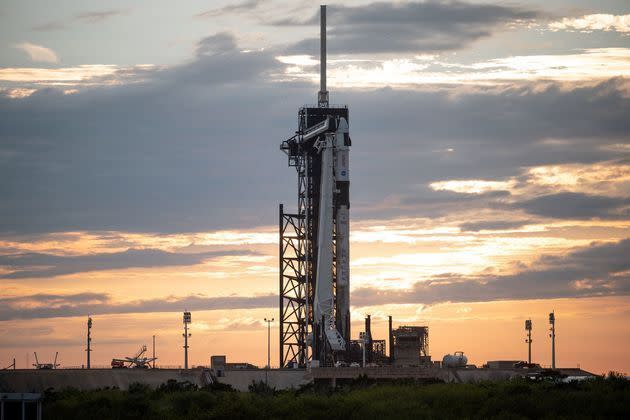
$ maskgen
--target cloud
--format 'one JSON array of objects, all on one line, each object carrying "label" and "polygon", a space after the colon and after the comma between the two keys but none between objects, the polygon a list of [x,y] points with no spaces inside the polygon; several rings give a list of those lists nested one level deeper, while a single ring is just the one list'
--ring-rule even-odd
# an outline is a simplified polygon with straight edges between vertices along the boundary
[{"label": "cloud", "polygon": [[[476,40],[490,36],[493,31],[517,21],[530,20],[539,16],[540,12],[509,6],[465,3],[458,1],[428,1],[424,2],[389,3],[381,2],[352,7],[346,6],[329,6],[327,21],[331,27],[329,31],[330,43],[329,52],[342,54],[445,51],[464,48]],[[299,42],[290,47],[288,51],[294,53],[315,53],[320,42],[316,39],[308,39]],[[306,21],[295,19],[288,19],[272,22],[276,25],[293,25],[316,24],[320,21],[317,14]]]},{"label": "cloud", "polygon": [[66,29],[66,25],[67,24],[62,21],[52,21],[44,23],[35,26],[31,28],[32,30],[37,31],[46,32],[57,31],[61,30]]},{"label": "cloud", "polygon": [[[327,72],[330,86],[350,88],[381,87],[386,86],[422,89],[433,88],[459,87],[463,85],[490,88],[526,84],[535,81],[556,81],[564,84],[573,83],[584,84],[598,82],[614,77],[622,77],[630,73],[630,48],[592,48],[559,54],[519,55],[481,60],[470,63],[459,61],[457,55],[417,55],[413,57],[378,59],[372,57],[360,60],[354,59],[345,59],[329,60]],[[301,80],[314,80],[315,73],[313,62],[308,55],[278,56],[282,62],[294,65],[287,68],[283,77]]]},{"label": "cloud", "polygon": [[27,53],[31,60],[36,62],[57,63],[59,62],[59,59],[55,52],[51,49],[43,46],[27,42],[24,42],[14,45],[14,47],[22,50]]},{"label": "cloud", "polygon": [[630,218],[630,212],[627,207],[630,206],[630,197],[626,198],[622,198],[591,195],[581,193],[563,192],[564,193],[551,194],[522,201],[516,203],[514,207],[522,209],[531,214],[547,217],[566,219],[614,218]]},{"label": "cloud", "polygon": [[514,181],[497,181],[475,180],[468,179],[466,180],[454,180],[433,182],[429,185],[433,190],[440,191],[451,191],[459,193],[474,194],[480,194],[492,191],[508,191],[514,187],[515,183]]},{"label": "cloud", "polygon": [[16,319],[30,319],[83,316],[90,314],[94,315],[163,312],[177,312],[185,309],[193,311],[269,308],[277,307],[278,300],[277,295],[211,297],[200,295],[192,295],[184,297],[177,297],[169,296],[162,298],[119,303],[112,301],[110,296],[106,294],[88,294],[83,293],[71,295],[43,295],[39,294],[16,297],[0,297],[0,321],[4,321]]},{"label": "cloud", "polygon": [[212,9],[197,13],[194,17],[201,18],[210,18],[222,16],[229,14],[254,11],[253,10],[266,2],[266,0],[247,0],[242,2],[234,4],[229,4],[226,6],[219,8]]},{"label": "cloud", "polygon": [[529,223],[526,221],[515,221],[493,220],[488,221],[484,221],[476,222],[464,223],[460,225],[460,230],[468,232],[477,232],[487,230],[506,230],[517,229]]},{"label": "cloud", "polygon": [[[11,234],[75,231],[124,231],[164,233],[235,229],[270,225],[277,218],[277,202],[295,203],[295,179],[277,145],[296,130],[296,108],[315,99],[316,88],[309,83],[280,81],[271,76],[284,72],[284,65],[276,60],[277,51],[241,51],[231,34],[218,34],[200,41],[195,59],[179,66],[146,70],[144,83],[87,87],[74,95],[63,95],[56,89],[40,89],[29,97],[18,100],[0,97],[0,175],[6,182],[0,183],[0,233]],[[352,218],[437,217],[470,208],[485,208],[506,199],[505,193],[465,195],[444,191],[434,191],[426,186],[436,181],[469,179],[500,182],[522,174],[523,168],[545,165],[604,162],[626,153],[606,146],[628,142],[630,103],[620,77],[590,86],[565,86],[554,83],[534,83],[499,89],[416,90],[394,89],[338,89],[331,92],[331,102],[350,104],[352,137],[358,139],[352,150]]]},{"label": "cloud", "polygon": [[230,33],[226,32],[222,32],[202,39],[198,42],[196,52],[197,56],[211,55],[221,53],[232,52],[237,49],[237,45],[235,37]]},{"label": "cloud", "polygon": [[113,17],[122,15],[127,13],[129,9],[108,9],[106,10],[98,10],[88,11],[77,14],[72,17],[65,20],[58,20],[46,22],[35,26],[31,28],[32,30],[45,32],[62,30],[67,29],[70,24],[74,22],[79,22],[89,24],[103,22]]},{"label": "cloud", "polygon": [[565,30],[582,32],[605,31],[614,31],[626,34],[630,32],[630,14],[623,15],[601,14],[591,14],[578,17],[566,17],[560,20],[554,21],[548,24],[548,28],[553,31]]},{"label": "cloud", "polygon": [[271,73],[281,71],[283,65],[273,58],[272,52],[258,51],[243,51],[238,48],[236,39],[232,33],[223,32],[201,39],[197,44],[195,62],[166,69],[156,74],[156,81],[168,87],[177,89],[184,85],[194,86],[229,85],[239,84],[242,90],[248,83],[253,87],[257,83],[265,83]]},{"label": "cloud", "polygon": [[630,238],[614,243],[594,243],[587,247],[575,250],[565,256],[543,256],[526,270],[510,275],[481,275],[474,278],[447,274],[425,282],[417,282],[411,290],[398,291],[363,288],[352,291],[352,301],[354,306],[366,306],[382,304],[432,304],[444,302],[485,302],[489,301],[614,296],[630,296],[630,261],[627,257],[630,253]]},{"label": "cloud", "polygon": [[123,66],[94,64],[96,65],[81,65],[73,67],[43,68],[14,68],[10,67],[0,68],[0,81],[11,86],[18,86],[22,89],[49,87],[69,87],[73,88],[95,86],[104,86],[125,83],[137,83],[143,81],[149,71],[157,69],[152,65]]},{"label": "cloud", "polygon": [[227,256],[252,255],[252,251],[242,250],[233,250],[196,253],[173,253],[156,249],[130,249],[123,252],[91,254],[78,256],[62,256],[39,253],[28,253],[0,256],[0,266],[6,267],[10,272],[0,275],[0,278],[10,279],[33,278],[45,278],[84,272],[108,270],[117,270],[131,268],[143,268],[177,266],[188,266],[202,263],[207,260]]},{"label": "cloud", "polygon": [[82,21],[88,23],[95,23],[102,22],[112,17],[121,15],[127,12],[127,10],[121,9],[110,9],[108,10],[103,10],[89,11],[81,13],[75,16],[74,20]]}]

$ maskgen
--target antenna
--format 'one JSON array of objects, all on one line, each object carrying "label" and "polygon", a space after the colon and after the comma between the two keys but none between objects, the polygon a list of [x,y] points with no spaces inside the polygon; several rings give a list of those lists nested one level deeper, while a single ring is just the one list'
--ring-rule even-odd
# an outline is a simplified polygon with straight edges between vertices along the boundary
[{"label": "antenna", "polygon": [[318,94],[318,107],[323,108],[328,108],[329,104],[329,95],[326,84],[326,40],[326,5],[321,5],[320,8],[320,90]]},{"label": "antenna", "polygon": [[53,364],[53,369],[56,369],[58,365],[57,364],[58,352],[56,352],[55,357]]}]

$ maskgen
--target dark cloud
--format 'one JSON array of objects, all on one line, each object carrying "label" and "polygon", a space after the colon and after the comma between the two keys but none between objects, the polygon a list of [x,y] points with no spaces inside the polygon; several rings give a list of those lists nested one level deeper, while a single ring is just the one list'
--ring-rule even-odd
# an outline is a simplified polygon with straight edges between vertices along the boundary
[{"label": "dark cloud", "polygon": [[210,297],[199,295],[193,295],[185,297],[177,297],[169,296],[159,299],[140,300],[127,303],[118,303],[111,301],[109,295],[103,294],[95,298],[82,293],[75,295],[35,295],[6,298],[0,298],[0,321],[4,321],[16,319],[29,319],[82,316],[90,314],[95,315],[135,313],[166,312],[178,312],[185,309],[193,311],[212,310],[223,310],[265,308],[272,308],[277,306],[278,300],[277,295],[263,295],[250,297],[238,296]]},{"label": "dark cloud", "polygon": [[515,229],[523,226],[529,223],[528,221],[514,221],[494,220],[489,221],[482,221],[476,222],[464,223],[459,226],[462,231],[478,232],[484,230],[504,230]]},{"label": "dark cloud", "polygon": [[220,53],[236,51],[237,46],[236,39],[232,34],[225,32],[203,38],[197,45],[197,49],[196,50],[197,56],[210,55]]},{"label": "dark cloud", "polygon": [[45,31],[43,32],[62,30],[66,29],[72,22],[93,23],[99,23],[116,16],[122,15],[127,13],[128,9],[110,9],[106,10],[97,10],[82,12],[66,20],[61,20],[46,22],[30,28],[35,31]]},{"label": "dark cloud", "polygon": [[[487,37],[498,28],[519,20],[530,20],[540,16],[539,12],[511,6],[466,3],[457,1],[428,1],[424,2],[389,3],[381,2],[352,7],[328,6],[327,20],[329,24],[330,52],[343,54],[446,51],[462,48],[481,38]],[[318,39],[308,39],[299,42],[288,49],[292,53],[312,54],[316,53],[319,43]],[[275,21],[274,25],[290,25],[319,24],[319,13],[306,21],[291,19]]]},{"label": "dark cloud", "polygon": [[565,193],[550,194],[517,203],[515,207],[539,216],[566,219],[616,218],[630,218],[630,211],[627,209],[630,204],[630,198],[620,198],[592,195],[580,193],[564,192]]},{"label": "dark cloud", "polygon": [[21,302],[30,301],[37,304],[51,306],[61,304],[79,304],[89,302],[103,303],[109,300],[109,295],[104,293],[85,292],[68,295],[64,295],[41,293],[35,295],[5,298],[2,298],[2,302],[9,305]]},{"label": "dark cloud", "polygon": [[233,4],[229,4],[223,7],[219,8],[212,9],[201,12],[195,15],[195,17],[200,18],[211,18],[216,17],[223,16],[227,14],[236,13],[249,12],[254,10],[263,4],[267,2],[267,0],[247,0],[242,2]]},{"label": "dark cloud", "polygon": [[112,17],[121,15],[127,13],[127,9],[111,9],[107,10],[101,10],[89,11],[81,13],[75,16],[75,20],[91,23],[101,22]]},{"label": "dark cloud", "polygon": [[[202,39],[197,43],[195,60],[190,63],[159,71],[155,75],[153,88],[158,91],[162,89],[173,90],[187,86],[197,89],[201,89],[219,85],[227,87],[236,87],[235,84],[240,84],[237,91],[239,95],[245,93],[239,89],[246,89],[250,85],[256,92],[255,83],[261,83],[272,74],[281,72],[284,68],[274,57],[273,53],[264,51],[242,51],[238,48],[236,39],[232,33],[222,32]],[[215,111],[222,113],[227,111],[219,108]],[[227,92],[216,91],[216,93],[227,94]],[[219,97],[215,100],[224,99]]]},{"label": "dark cloud", "polygon": [[512,275],[494,276],[481,276],[474,278],[464,278],[460,276],[446,275],[430,281],[416,283],[411,291],[390,291],[365,288],[354,291],[352,297],[354,306],[365,306],[389,303],[408,304],[432,304],[444,302],[484,302],[488,301],[613,296],[630,296],[630,277],[627,273],[630,269],[630,238],[615,243],[607,244],[593,244],[588,247],[576,250],[563,257],[550,256],[542,257],[529,269]]},{"label": "dark cloud", "polygon": [[66,29],[67,25],[66,22],[60,21],[52,21],[44,23],[32,27],[31,29],[35,31],[40,31],[45,32],[56,31]]},{"label": "dark cloud", "polygon": [[197,253],[173,253],[156,249],[130,249],[123,252],[92,254],[76,256],[62,256],[39,253],[28,253],[0,256],[0,265],[12,271],[1,275],[0,278],[10,279],[33,278],[44,278],[83,272],[137,268],[165,267],[170,266],[188,266],[202,263],[207,260],[224,256],[243,255],[251,255],[252,251],[242,250],[220,251]]},{"label": "dark cloud", "polygon": [[[85,89],[75,95],[65,95],[55,90],[43,90],[21,100],[0,97],[0,197],[0,231],[4,235],[82,230],[159,232],[168,233],[251,227],[275,223],[278,202],[295,203],[295,171],[287,167],[286,158],[277,148],[280,142],[295,132],[298,106],[316,101],[314,85],[272,81],[283,69],[271,51],[240,52],[231,34],[219,34],[200,41],[196,58],[187,64],[146,73],[146,83]],[[612,79],[596,86],[567,89],[551,84],[544,88],[534,85],[496,91],[453,94],[449,91],[365,90],[334,90],[331,94],[332,103],[349,103],[352,138],[352,205],[354,218],[406,216],[434,217],[473,207],[484,208],[506,200],[501,194],[467,195],[432,191],[427,184],[444,179],[498,179],[520,175],[520,168],[552,163],[595,162],[617,158],[619,153],[601,146],[628,141],[630,102],[623,94],[623,81]],[[567,139],[564,143],[546,143],[548,138]],[[396,205],[379,205],[391,197]]]}]

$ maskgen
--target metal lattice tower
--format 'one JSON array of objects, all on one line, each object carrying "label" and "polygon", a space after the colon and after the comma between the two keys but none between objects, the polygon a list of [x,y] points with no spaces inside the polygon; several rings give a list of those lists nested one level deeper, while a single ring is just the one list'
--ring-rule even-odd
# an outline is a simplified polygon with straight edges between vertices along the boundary
[{"label": "metal lattice tower", "polygon": [[[317,105],[302,107],[298,113],[298,129],[294,136],[282,142],[280,148],[288,157],[288,165],[296,169],[298,180],[297,213],[285,213],[282,203],[279,209],[279,276],[280,366],[305,366],[312,360],[317,360],[322,364],[330,363],[334,356],[343,359],[350,337],[349,286],[349,183],[348,157],[350,142],[348,131],[348,108],[344,106],[329,106],[326,84],[325,66],[326,58],[325,21],[325,6],[321,8],[321,82]],[[323,273],[317,273],[318,267]]]}]

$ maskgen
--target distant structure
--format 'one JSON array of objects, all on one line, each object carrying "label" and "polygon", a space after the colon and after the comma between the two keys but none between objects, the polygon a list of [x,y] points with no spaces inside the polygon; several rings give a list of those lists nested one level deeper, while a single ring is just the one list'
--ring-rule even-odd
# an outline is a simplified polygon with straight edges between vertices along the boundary
[{"label": "distant structure", "polygon": [[124,368],[128,368],[147,369],[151,367],[151,363],[155,361],[155,357],[148,357],[144,356],[147,351],[147,345],[142,345],[138,351],[132,357],[116,358],[112,359],[111,366],[114,369]]},{"label": "distant structure", "polygon": [[156,355],[156,337],[154,334],[152,337],[152,358],[153,356],[152,368],[156,369],[155,368],[155,360],[157,360]]},{"label": "distant structure", "polygon": [[555,336],[556,338],[555,329],[555,314],[553,310],[549,315],[550,333],[552,348],[552,369],[556,369],[555,344]]},{"label": "distant structure", "polygon": [[532,327],[532,323],[531,319],[529,319],[525,321],[525,329],[527,332],[527,337],[525,341],[528,345],[528,364],[531,364],[532,346],[531,347],[532,341],[531,335]]},{"label": "distant structure", "polygon": [[11,370],[9,369],[15,370],[16,368],[16,360],[14,357],[13,360],[12,364],[9,365],[1,369],[0,370]]},{"label": "distant structure", "polygon": [[38,361],[38,357],[36,352],[34,352],[36,363],[32,365],[37,369],[40,370],[50,370],[55,369],[61,365],[57,364],[58,352],[55,353],[55,357],[53,363],[41,363]]},{"label": "distant structure", "polygon": [[429,331],[427,326],[402,326],[392,331],[394,351],[392,364],[395,366],[424,366],[430,364],[431,358],[429,355],[429,346],[428,337]]},{"label": "distant structure", "polygon": [[296,214],[284,213],[283,204],[279,205],[279,286],[280,292],[279,313],[279,358],[281,367],[329,366],[347,359],[350,339],[349,232],[349,149],[351,142],[349,135],[349,112],[347,106],[330,106],[326,83],[326,6],[321,6],[320,47],[320,87],[317,106],[303,106],[298,113],[298,129],[293,136],[282,142],[280,149],[288,156],[288,166],[296,168],[298,179],[298,206]]},{"label": "distant structure", "polygon": [[361,364],[373,364],[383,365],[388,363],[388,359],[386,355],[386,346],[385,340],[374,339],[372,335],[371,324],[371,316],[367,315],[365,319],[365,331],[359,333],[359,340],[350,340],[348,352],[346,359],[347,362],[356,362],[361,361]]},{"label": "distant structure", "polygon": [[[462,351],[457,351],[452,354],[448,354],[443,357],[442,362],[442,367],[450,369],[455,368],[464,368],[467,366],[468,360]],[[490,364],[495,362],[487,362]],[[512,367],[512,365],[509,366]]]},{"label": "distant structure", "polygon": [[92,319],[89,315],[88,317],[87,326],[87,346],[86,350],[87,356],[87,369],[91,369],[91,359],[90,355],[92,350],[91,347],[91,340],[92,342],[91,335],[92,323]]},{"label": "distant structure", "polygon": [[392,364],[393,366],[394,356],[394,349],[393,328],[393,324],[392,315],[388,316],[388,337],[389,349],[388,351],[390,364]]},{"label": "distant structure", "polygon": [[191,335],[192,334],[188,332],[188,326],[191,322],[191,312],[187,311],[186,310],[183,314],[184,331],[183,335],[184,339],[184,347],[183,345],[184,351],[184,369],[188,369],[188,339]]}]

